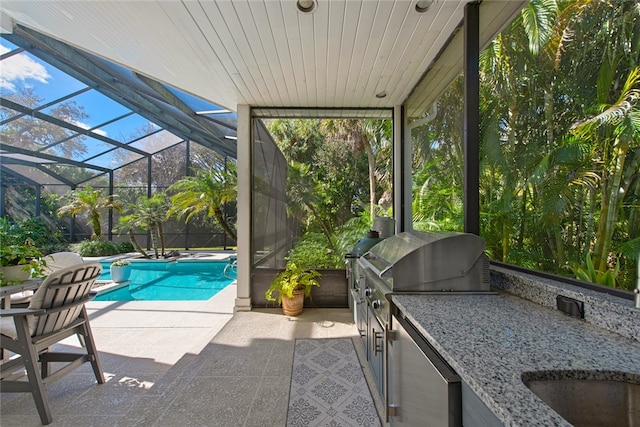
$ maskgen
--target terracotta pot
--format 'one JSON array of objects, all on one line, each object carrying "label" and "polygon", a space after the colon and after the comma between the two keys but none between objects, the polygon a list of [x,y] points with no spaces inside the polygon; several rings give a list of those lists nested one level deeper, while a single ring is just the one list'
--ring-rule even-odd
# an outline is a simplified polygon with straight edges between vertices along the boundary
[{"label": "terracotta pot", "polygon": [[303,309],[304,301],[304,290],[298,290],[293,292],[293,297],[291,298],[284,296],[282,298],[282,306],[284,314],[290,316],[296,316],[302,313]]},{"label": "terracotta pot", "polygon": [[24,265],[12,265],[10,266],[6,266],[0,267],[0,271],[2,274],[3,280],[7,282],[22,282],[30,278],[31,274],[30,269],[23,271]]}]

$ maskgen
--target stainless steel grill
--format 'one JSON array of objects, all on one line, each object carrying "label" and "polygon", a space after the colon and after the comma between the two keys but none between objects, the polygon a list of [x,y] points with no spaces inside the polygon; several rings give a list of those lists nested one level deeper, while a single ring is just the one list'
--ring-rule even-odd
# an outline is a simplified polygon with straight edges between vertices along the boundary
[{"label": "stainless steel grill", "polygon": [[359,259],[360,267],[371,272],[383,280],[390,292],[474,292],[489,291],[488,260],[483,254],[484,248],[484,240],[476,235],[464,233],[443,233],[410,231],[398,234],[384,240],[373,247]]},{"label": "stainless steel grill", "polygon": [[386,403],[387,373],[387,358],[388,332],[391,321],[391,295],[398,293],[490,293],[488,258],[484,254],[484,240],[478,236],[465,233],[453,233],[409,231],[388,237],[375,245],[366,253],[351,264],[352,287],[351,291],[354,316],[380,396]]}]

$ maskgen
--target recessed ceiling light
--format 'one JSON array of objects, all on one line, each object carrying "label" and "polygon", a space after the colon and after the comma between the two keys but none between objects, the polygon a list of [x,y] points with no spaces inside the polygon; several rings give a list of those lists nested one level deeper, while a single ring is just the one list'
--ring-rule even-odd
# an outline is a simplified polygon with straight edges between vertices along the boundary
[{"label": "recessed ceiling light", "polygon": [[387,95],[386,91],[382,91],[380,92],[375,95],[377,99],[378,98],[381,99],[386,97]]},{"label": "recessed ceiling light", "polygon": [[418,0],[415,5],[415,10],[419,13],[424,13],[428,11],[433,4],[435,0]]},{"label": "recessed ceiling light", "polygon": [[317,7],[317,0],[297,0],[296,4],[299,11],[305,13],[310,13],[314,12]]}]

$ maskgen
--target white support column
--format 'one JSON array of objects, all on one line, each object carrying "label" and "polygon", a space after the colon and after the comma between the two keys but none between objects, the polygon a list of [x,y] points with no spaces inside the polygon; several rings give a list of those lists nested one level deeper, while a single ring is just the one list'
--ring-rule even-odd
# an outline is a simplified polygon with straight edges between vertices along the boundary
[{"label": "white support column", "polygon": [[237,278],[237,297],[235,301],[235,311],[251,311],[251,174],[252,170],[251,127],[251,111],[249,105],[238,105],[237,110],[237,208],[237,259],[238,263]]}]

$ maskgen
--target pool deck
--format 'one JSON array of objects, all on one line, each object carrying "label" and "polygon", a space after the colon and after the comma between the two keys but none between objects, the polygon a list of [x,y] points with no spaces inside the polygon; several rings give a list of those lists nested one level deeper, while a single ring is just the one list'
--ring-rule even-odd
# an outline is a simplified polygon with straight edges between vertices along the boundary
[{"label": "pool deck", "polygon": [[[284,316],[279,308],[233,313],[236,285],[230,285],[208,301],[179,302],[92,302],[88,304],[92,327],[107,380],[104,385],[97,385],[88,364],[50,385],[47,390],[53,417],[52,426],[170,426],[182,425],[219,426],[285,426],[295,338],[358,337],[349,309],[306,309],[302,315],[295,318]],[[31,395],[3,393],[0,405],[0,424],[4,427],[41,426]],[[62,343],[72,351],[79,348],[78,340],[70,339]],[[365,365],[365,374],[370,381],[372,375]]]}]

